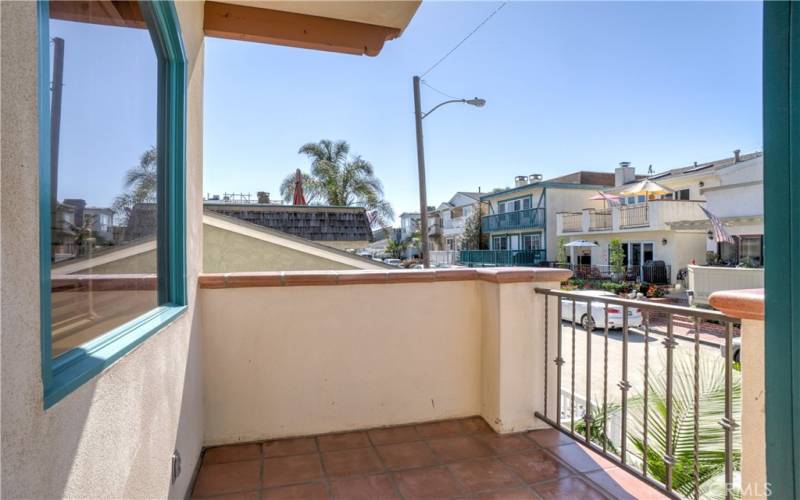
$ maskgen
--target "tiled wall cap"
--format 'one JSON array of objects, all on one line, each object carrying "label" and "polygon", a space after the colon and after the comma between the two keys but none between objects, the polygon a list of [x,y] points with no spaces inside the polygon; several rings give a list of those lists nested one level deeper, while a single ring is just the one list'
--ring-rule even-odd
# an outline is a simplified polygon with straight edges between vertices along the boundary
[{"label": "tiled wall cap", "polygon": [[200,275],[198,281],[200,288],[234,288],[247,287],[339,285],[436,282],[441,281],[466,281],[479,280],[497,283],[555,282],[563,281],[571,277],[571,271],[562,269],[548,268],[530,268],[498,267],[477,269],[464,268],[450,269],[399,270],[294,271],[280,272],[205,273]]},{"label": "tiled wall cap", "polygon": [[51,277],[51,289],[54,291],[90,291],[142,291],[156,290],[157,284],[157,279],[155,274],[85,274],[83,275],[55,275]]},{"label": "tiled wall cap", "polygon": [[709,302],[711,306],[721,311],[728,316],[745,319],[759,320],[764,321],[764,288],[760,289],[748,289],[728,291],[721,291],[712,293],[709,298]]}]

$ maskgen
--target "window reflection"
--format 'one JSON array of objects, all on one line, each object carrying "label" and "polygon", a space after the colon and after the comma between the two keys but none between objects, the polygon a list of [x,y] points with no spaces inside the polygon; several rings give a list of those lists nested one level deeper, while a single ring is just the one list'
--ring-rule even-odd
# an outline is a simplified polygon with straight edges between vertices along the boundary
[{"label": "window reflection", "polygon": [[51,242],[52,286],[51,295],[52,352],[55,357],[145,313],[158,305],[156,272],[157,112],[157,57],[136,2],[50,2],[51,72]]}]

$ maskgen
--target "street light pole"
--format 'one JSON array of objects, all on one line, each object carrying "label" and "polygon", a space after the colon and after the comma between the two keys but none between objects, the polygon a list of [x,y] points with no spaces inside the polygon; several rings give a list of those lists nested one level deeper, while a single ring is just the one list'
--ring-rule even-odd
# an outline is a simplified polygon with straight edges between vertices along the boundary
[{"label": "street light pole", "polygon": [[417,150],[420,209],[421,250],[424,269],[430,267],[428,226],[426,182],[422,122],[423,115],[421,109],[420,80],[420,76],[413,76],[413,83]]},{"label": "street light pole", "polygon": [[454,103],[462,103],[477,107],[483,107],[487,101],[478,98],[468,99],[453,99],[442,102],[435,106],[425,113],[421,112],[421,104],[420,85],[421,81],[419,76],[414,76],[413,81],[415,116],[419,185],[420,203],[420,215],[421,249],[424,268],[430,268],[427,203],[425,167],[422,124],[422,120],[437,109],[447,104]]}]

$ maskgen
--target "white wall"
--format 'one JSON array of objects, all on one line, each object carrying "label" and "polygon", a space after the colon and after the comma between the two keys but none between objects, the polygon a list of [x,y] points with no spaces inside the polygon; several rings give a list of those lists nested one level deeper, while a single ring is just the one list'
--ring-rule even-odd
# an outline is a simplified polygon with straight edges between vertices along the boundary
[{"label": "white wall", "polygon": [[[201,261],[201,227],[202,207],[202,24],[203,8],[201,3],[176,2],[190,63],[189,73],[188,188],[188,276],[190,307],[186,315],[152,337],[49,409],[44,411],[40,360],[38,214],[38,185],[37,30],[37,6],[35,2],[4,2],[0,3],[2,83],[2,153],[0,167],[0,246],[2,250],[0,302],[0,328],[2,395],[2,498],[57,498],[61,497],[128,498],[184,497],[200,452],[202,421],[199,324],[195,320],[196,279]],[[183,456],[183,472],[175,486],[170,485],[171,454],[177,446]]]}]

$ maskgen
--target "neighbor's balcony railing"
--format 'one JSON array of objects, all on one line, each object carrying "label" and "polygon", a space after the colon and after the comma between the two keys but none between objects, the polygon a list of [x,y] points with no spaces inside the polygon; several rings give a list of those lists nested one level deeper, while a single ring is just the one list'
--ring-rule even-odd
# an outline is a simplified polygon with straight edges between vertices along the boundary
[{"label": "neighbor's balcony railing", "polygon": [[693,294],[694,304],[708,304],[708,299],[712,293],[720,291],[764,288],[764,268],[757,268],[688,265],[688,288]]},{"label": "neighbor's balcony railing", "polygon": [[482,219],[482,231],[485,232],[534,228],[544,227],[545,219],[544,209],[539,208],[530,209],[485,216]]},{"label": "neighbor's balcony railing", "polygon": [[465,250],[460,252],[460,264],[472,267],[520,266],[535,266],[539,265],[546,259],[545,250],[541,249],[536,250]]},{"label": "neighbor's balcony railing", "polygon": [[581,213],[569,212],[557,213],[556,226],[557,234],[594,233],[634,230],[645,227],[652,230],[660,229],[669,230],[669,224],[677,221],[700,220],[707,220],[700,208],[702,201],[692,200],[663,200],[659,199],[637,204],[618,206],[604,209],[588,208],[583,209]]},{"label": "neighbor's balcony railing", "polygon": [[582,232],[582,221],[583,217],[582,213],[565,213],[561,214],[562,224],[562,228],[563,232]]},{"label": "neighbor's balcony railing", "polygon": [[[553,326],[545,319],[542,411],[535,412],[538,418],[592,449],[620,467],[671,496],[695,498],[715,493],[730,499],[737,486],[734,481],[741,459],[741,375],[733,366],[739,360],[733,341],[735,319],[719,312],[611,297],[599,297],[536,287],[535,292],[555,300],[545,300],[544,316],[555,315],[556,332],[547,329]],[[701,344],[701,332],[713,327],[721,332],[720,347]],[[609,335],[610,323],[621,328],[621,334]],[[586,334],[596,326],[602,327],[601,335]],[[722,484],[720,491],[711,491],[715,482]],[[594,349],[602,350],[602,355],[592,355]],[[568,321],[566,329],[560,323]]]},{"label": "neighbor's balcony railing", "polygon": [[610,230],[612,227],[612,213],[610,209],[609,210],[593,211],[589,213],[589,231],[599,231]]},{"label": "neighbor's balcony railing", "polygon": [[649,217],[648,204],[646,203],[620,207],[619,211],[620,213],[620,228],[643,227],[649,225]]}]

